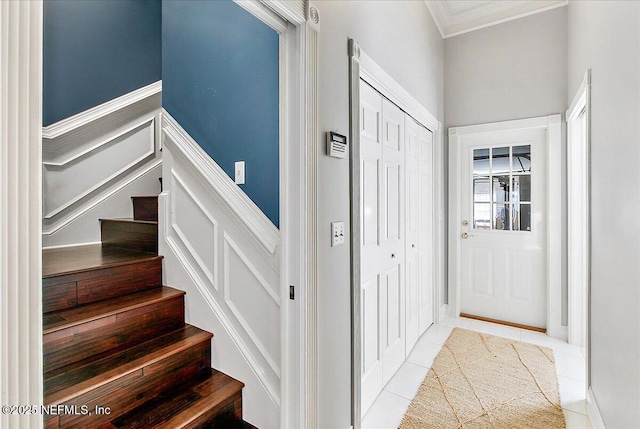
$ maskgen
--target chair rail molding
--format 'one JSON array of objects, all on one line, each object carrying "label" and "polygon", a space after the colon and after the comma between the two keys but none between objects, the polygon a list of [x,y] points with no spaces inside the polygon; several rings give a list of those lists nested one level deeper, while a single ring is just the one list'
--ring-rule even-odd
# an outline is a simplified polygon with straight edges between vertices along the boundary
[{"label": "chair rail molding", "polygon": [[268,256],[272,258],[276,254],[280,241],[280,232],[259,208],[234,182],[224,171],[193,139],[177,122],[167,111],[163,109],[163,146],[173,148],[190,163],[197,172],[199,177],[224,200],[228,207],[249,232],[253,239],[257,240]]},{"label": "chair rail molding", "polygon": [[[0,149],[0,283],[0,402],[3,406],[33,405],[42,404],[43,386],[42,361],[42,305],[41,300],[42,278],[41,239],[42,181],[41,119],[42,115],[42,57],[43,3],[39,0],[29,1],[0,1],[0,134],[2,142]],[[3,412],[0,416],[0,427],[10,429],[43,427],[41,414],[12,414]]]},{"label": "chair rail molding", "polygon": [[162,81],[158,81],[135,90],[109,101],[47,126],[42,128],[42,138],[46,140],[54,140],[72,131],[95,122],[100,119],[105,117],[126,107],[148,98],[162,91]]}]

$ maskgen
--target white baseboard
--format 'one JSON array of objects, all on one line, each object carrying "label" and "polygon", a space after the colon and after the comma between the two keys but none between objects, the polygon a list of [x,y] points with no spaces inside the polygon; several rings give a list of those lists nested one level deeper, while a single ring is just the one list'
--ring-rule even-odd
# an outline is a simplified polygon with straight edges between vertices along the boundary
[{"label": "white baseboard", "polygon": [[587,392],[586,404],[587,406],[587,412],[591,425],[593,429],[606,429],[604,422],[601,415],[591,388],[589,388]]},{"label": "white baseboard", "polygon": [[448,304],[442,304],[440,307],[439,311],[438,318],[437,322],[440,322],[449,317],[448,310]]}]

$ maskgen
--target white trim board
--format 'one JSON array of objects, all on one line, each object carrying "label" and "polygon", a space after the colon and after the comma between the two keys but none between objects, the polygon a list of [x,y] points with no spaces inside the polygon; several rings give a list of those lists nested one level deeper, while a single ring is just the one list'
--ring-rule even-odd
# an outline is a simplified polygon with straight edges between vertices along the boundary
[{"label": "white trim board", "polygon": [[[591,70],[588,69],[570,107],[566,112],[567,132],[567,246],[568,304],[568,339],[571,344],[587,347],[587,363],[590,350],[588,337],[589,325],[588,303],[590,290],[591,233],[590,228],[590,167],[591,163],[590,144],[590,120]],[[584,113],[584,122],[579,121],[582,113]]]},{"label": "white trim board", "polygon": [[84,214],[120,191],[138,179],[149,173],[162,164],[162,159],[156,159],[156,160],[147,165],[129,177],[117,183],[114,187],[109,189],[107,192],[100,194],[97,198],[89,200],[82,204],[69,215],[61,218],[42,231],[42,235],[50,235],[54,234],[65,227]]},{"label": "white trim board", "polygon": [[567,5],[569,0],[534,0],[513,2],[503,1],[479,0],[472,2],[460,2],[455,7],[451,7],[456,3],[451,0],[424,0],[442,37],[447,38],[521,18]]},{"label": "white trim board", "polygon": [[[522,129],[547,129],[547,186],[549,190],[553,183],[561,183],[561,114],[548,116],[467,126],[449,128],[450,161],[449,176],[450,189],[449,194],[449,283],[448,304],[450,317],[458,317],[460,313],[460,282],[459,265],[451,262],[459,259],[459,226],[461,222],[458,205],[459,195],[458,178],[455,174],[456,168],[451,167],[451,163],[458,162],[459,135],[473,134]],[[547,192],[547,217],[548,221],[546,241],[547,245],[546,263],[547,267],[547,335],[556,338],[566,340],[566,328],[562,326],[561,311],[562,267],[561,257],[562,253],[561,242],[562,232],[561,221],[561,192]]]},{"label": "white trim board", "polygon": [[42,128],[42,138],[50,140],[55,139],[67,133],[97,120],[158,93],[162,92],[162,81],[158,81],[128,93],[109,101]]},{"label": "white trim board", "polygon": [[[41,0],[0,2],[0,141],[0,240],[0,405],[42,405],[43,389],[42,358],[42,255],[41,250],[42,164],[41,126],[42,110],[42,56],[43,4]],[[4,412],[0,416],[0,427],[10,429],[43,427],[42,415],[22,413],[12,415]]]},{"label": "white trim board", "polygon": [[164,146],[169,142],[189,161],[199,174],[224,200],[232,209],[236,215],[251,233],[252,236],[257,238],[268,255],[274,255],[280,242],[280,232],[259,208],[209,156],[177,122],[167,111],[163,109],[163,123],[167,125],[163,129]]},{"label": "white trim board", "polygon": [[590,386],[587,391],[586,403],[587,413],[590,422],[593,429],[606,429],[605,425],[596,401],[593,391]]}]

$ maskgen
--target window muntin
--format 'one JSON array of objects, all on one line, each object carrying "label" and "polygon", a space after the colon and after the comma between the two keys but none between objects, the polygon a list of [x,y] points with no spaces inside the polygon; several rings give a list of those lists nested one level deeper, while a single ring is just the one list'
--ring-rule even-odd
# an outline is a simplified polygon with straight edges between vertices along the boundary
[{"label": "window muntin", "polygon": [[472,228],[479,230],[496,230],[531,231],[531,145],[518,145],[487,148],[473,149],[473,168],[472,191],[473,215]]}]

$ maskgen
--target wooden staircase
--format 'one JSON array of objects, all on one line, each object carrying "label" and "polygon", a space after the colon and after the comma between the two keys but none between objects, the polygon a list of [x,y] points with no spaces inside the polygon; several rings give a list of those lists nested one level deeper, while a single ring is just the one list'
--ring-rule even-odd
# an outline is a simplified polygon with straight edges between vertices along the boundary
[{"label": "wooden staircase", "polygon": [[162,256],[157,255],[158,226],[157,217],[157,197],[133,197],[134,219],[101,219],[101,244],[43,250],[43,302],[44,402],[48,412],[44,417],[45,428],[97,428],[101,429],[166,428],[250,428],[254,427],[242,420],[242,383],[211,368],[211,333],[184,323],[184,292],[162,285]]}]

